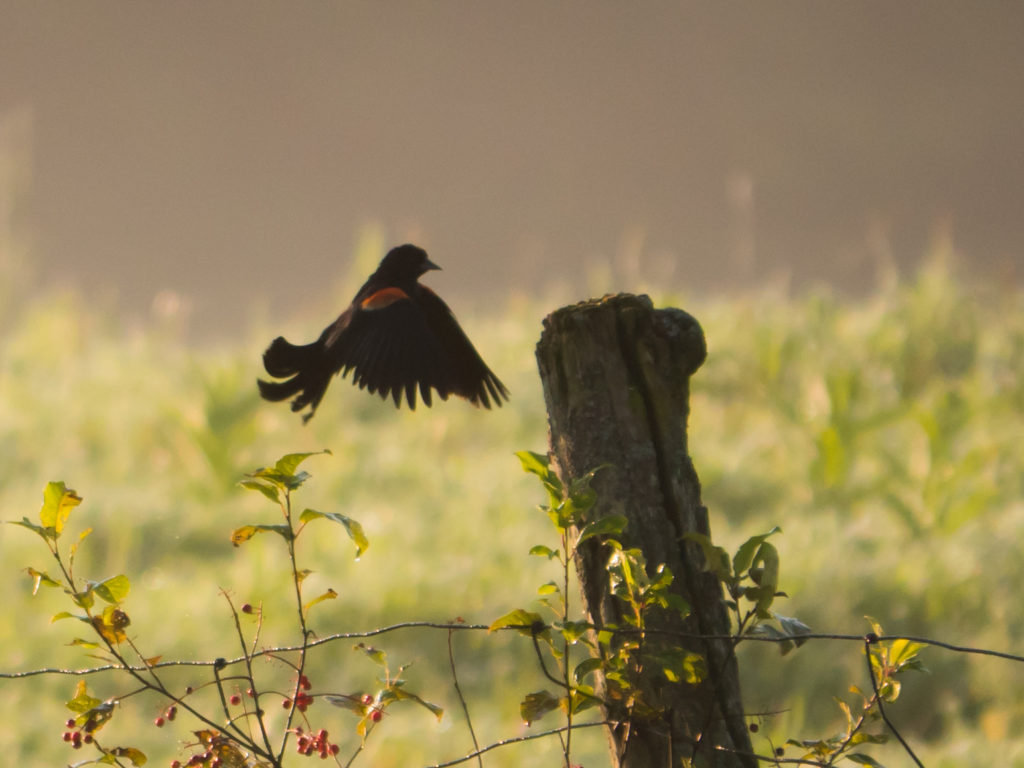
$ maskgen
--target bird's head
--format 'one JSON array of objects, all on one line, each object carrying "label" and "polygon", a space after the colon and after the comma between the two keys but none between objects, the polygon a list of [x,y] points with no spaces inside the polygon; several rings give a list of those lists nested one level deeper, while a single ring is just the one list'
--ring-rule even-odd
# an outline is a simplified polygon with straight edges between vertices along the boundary
[{"label": "bird's head", "polygon": [[377,271],[377,276],[395,284],[416,280],[427,271],[440,269],[441,268],[430,260],[425,250],[412,244],[404,244],[391,249],[382,260]]}]

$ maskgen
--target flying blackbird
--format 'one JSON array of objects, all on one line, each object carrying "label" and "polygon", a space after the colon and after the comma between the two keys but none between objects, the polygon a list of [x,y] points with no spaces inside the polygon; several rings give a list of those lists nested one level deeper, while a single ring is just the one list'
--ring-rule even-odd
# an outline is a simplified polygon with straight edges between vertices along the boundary
[{"label": "flying blackbird", "polygon": [[295,345],[278,336],[263,354],[264,367],[270,376],[284,381],[257,381],[262,398],[276,402],[295,396],[290,408],[297,412],[309,406],[304,422],[312,418],[334,374],[353,372],[353,383],[386,399],[390,393],[399,408],[404,394],[410,409],[415,409],[417,387],[425,406],[431,406],[431,388],[445,401],[453,393],[487,409],[508,399],[507,389],[480,357],[447,305],[430,289],[418,283],[418,278],[429,270],[439,269],[421,248],[408,244],[391,249],[356,295],[348,308],[311,344]]}]

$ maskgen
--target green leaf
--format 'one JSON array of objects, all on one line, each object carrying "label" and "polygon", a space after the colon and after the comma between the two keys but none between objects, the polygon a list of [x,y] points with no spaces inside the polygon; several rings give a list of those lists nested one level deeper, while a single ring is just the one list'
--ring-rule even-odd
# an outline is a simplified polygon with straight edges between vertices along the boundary
[{"label": "green leaf", "polygon": [[760,568],[760,577],[754,581],[760,586],[755,599],[757,613],[760,618],[770,618],[771,615],[768,610],[772,603],[778,590],[779,566],[780,560],[776,549],[770,542],[761,542],[749,571],[753,572],[756,568]]},{"label": "green leaf", "polygon": [[91,589],[87,589],[83,591],[71,594],[72,600],[80,607],[89,611],[92,608],[95,602],[95,596]]},{"label": "green leaf", "polygon": [[847,753],[845,757],[853,762],[873,768],[885,768],[885,766],[870,756],[858,753]]},{"label": "green leaf", "polygon": [[106,602],[115,605],[120,603],[128,596],[130,589],[130,580],[124,574],[109,578],[98,584],[91,584],[89,585],[94,594]]},{"label": "green leaf", "polygon": [[529,550],[529,555],[546,556],[549,560],[558,557],[558,552],[548,547],[541,545],[536,545]]},{"label": "green leaf", "polygon": [[733,573],[738,577],[748,570],[754,559],[755,554],[762,543],[770,536],[782,530],[776,526],[766,533],[751,537],[741,545],[733,559]]},{"label": "green leaf", "polygon": [[525,636],[532,636],[538,632],[538,628],[542,628],[541,632],[546,634],[547,630],[540,614],[522,609],[516,609],[495,620],[488,628],[488,632],[493,632],[497,630],[512,627]]},{"label": "green leaf", "polygon": [[594,689],[589,686],[580,686],[572,692],[571,700],[573,714],[578,713],[599,705],[601,701],[595,694]]},{"label": "green leaf", "polygon": [[538,595],[544,595],[557,594],[561,591],[559,586],[554,581],[550,581],[538,588]]},{"label": "green leaf", "polygon": [[391,688],[391,691],[398,700],[410,700],[415,702],[426,708],[434,714],[439,722],[442,718],[444,713],[444,709],[423,699],[419,696],[409,692],[401,688]]},{"label": "green leaf", "polygon": [[662,597],[662,605],[667,609],[673,610],[679,614],[679,616],[685,619],[690,615],[691,608],[688,602],[679,594],[672,592],[666,592]]},{"label": "green leaf", "polygon": [[287,540],[292,537],[292,532],[288,525],[284,524],[262,524],[258,525],[247,525],[236,529],[231,535],[231,541],[234,546],[238,546],[242,543],[246,542],[258,533],[265,532],[273,532],[278,534]]},{"label": "green leaf", "polygon": [[585,621],[564,621],[559,628],[565,640],[571,644],[574,644],[590,630],[594,626]]},{"label": "green leaf", "polygon": [[288,454],[280,458],[275,465],[275,469],[279,472],[286,475],[295,475],[295,471],[307,458],[317,455],[333,455],[329,449],[325,449],[321,451]]},{"label": "green leaf", "polygon": [[[296,471],[300,464],[311,456],[323,454],[330,454],[330,450],[325,451],[288,454],[279,459],[273,468],[261,468],[252,473],[245,475],[252,480],[242,482],[243,486],[258,490],[272,500],[278,501],[277,494],[272,494],[258,487],[260,480],[275,486],[280,490],[290,491],[299,487],[310,477],[309,473]],[[257,481],[254,485],[244,485],[248,482]]]},{"label": "green leaf", "polygon": [[520,460],[523,470],[533,474],[543,479],[547,478],[550,472],[550,459],[548,455],[525,450],[514,453]]},{"label": "green leaf", "polygon": [[577,542],[577,546],[584,541],[593,537],[603,535],[616,535],[621,533],[626,527],[628,523],[628,519],[623,515],[609,515],[586,524],[580,532]]},{"label": "green leaf", "polygon": [[361,642],[353,647],[356,650],[361,651],[377,664],[380,666],[386,666],[387,661],[386,652],[366,645]]},{"label": "green leaf", "polygon": [[84,621],[88,621],[87,617],[78,616],[66,611],[62,611],[55,614],[51,617],[51,623],[54,623],[60,620],[67,618],[77,618]]},{"label": "green leaf", "polygon": [[239,483],[242,487],[259,492],[271,501],[279,504],[281,500],[278,486],[255,479],[244,480]]},{"label": "green leaf", "polygon": [[86,681],[80,679],[76,685],[74,698],[67,702],[65,706],[72,712],[83,713],[91,710],[101,704],[101,700],[90,695],[88,692]]},{"label": "green leaf", "polygon": [[589,657],[578,664],[573,672],[573,677],[575,684],[579,685],[586,676],[601,668],[602,662],[601,658]]},{"label": "green leaf", "polygon": [[561,706],[563,700],[554,696],[545,689],[527,694],[520,704],[520,713],[523,720],[528,726],[549,712]]},{"label": "green leaf", "polygon": [[357,560],[368,548],[369,542],[360,523],[353,519],[339,513],[325,513],[310,509],[305,509],[300,516],[300,522],[305,523],[318,518],[324,518],[341,524],[350,538],[356,545],[356,556]]},{"label": "green leaf", "polygon": [[529,451],[520,451],[515,454],[519,458],[524,471],[536,475],[541,481],[548,493],[550,505],[554,507],[558,506],[564,498],[564,491],[563,486],[556,473],[550,470],[550,458],[545,454],[541,454]]},{"label": "green leaf", "polygon": [[927,646],[926,644],[901,638],[891,642],[890,647],[890,663],[899,671],[905,667],[910,666],[911,662],[915,661],[919,651]]},{"label": "green leaf", "polygon": [[70,514],[71,510],[82,502],[82,498],[71,489],[67,489],[64,482],[49,482],[44,490],[42,506],[40,512],[40,520],[44,528],[52,529],[57,536],[62,532],[64,525]]},{"label": "green leaf", "polygon": [[19,521],[5,521],[10,524],[17,525],[33,531],[45,540],[49,540],[53,538],[53,531],[31,522],[27,517],[23,517],[23,519]]}]

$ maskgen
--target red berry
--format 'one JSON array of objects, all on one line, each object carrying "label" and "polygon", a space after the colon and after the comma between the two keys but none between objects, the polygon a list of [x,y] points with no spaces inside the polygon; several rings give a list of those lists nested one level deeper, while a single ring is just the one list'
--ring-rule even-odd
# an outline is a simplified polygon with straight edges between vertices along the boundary
[{"label": "red berry", "polygon": [[191,694],[194,690],[192,686],[187,686],[185,690],[185,695]]},{"label": "red berry", "polygon": [[63,732],[62,737],[65,742],[70,742],[72,739],[72,734],[70,731],[67,731]]},{"label": "red berry", "polygon": [[90,734],[86,734],[83,738],[83,742],[87,744],[92,743],[94,737]]},{"label": "red berry", "polygon": [[158,727],[163,727],[165,723],[165,721],[163,717],[158,716],[154,721],[155,726]]},{"label": "red berry", "polygon": [[376,709],[372,711],[370,716],[371,720],[376,723],[382,719],[382,713],[380,709]]},{"label": "red berry", "polygon": [[373,703],[373,697],[369,694],[365,694],[362,698],[362,703],[365,705],[369,705]]},{"label": "red berry", "polygon": [[338,744],[331,744],[329,749],[331,754],[333,755],[337,755],[340,750],[340,748]]},{"label": "red berry", "polygon": [[241,610],[243,613],[250,614],[253,612],[253,608],[251,604],[246,603],[241,606]]},{"label": "red berry", "polygon": [[316,736],[317,739],[322,741],[327,739],[329,733],[324,729],[320,729]]},{"label": "red berry", "polygon": [[67,720],[65,724],[66,728],[74,728],[76,723],[75,719],[71,718]]},{"label": "red berry", "polygon": [[246,692],[249,697],[254,698],[255,696],[253,689],[251,687],[249,688],[248,688]]},{"label": "red berry", "polygon": [[282,702],[282,707],[287,710],[291,708],[292,704],[292,703],[291,699],[287,698]]},{"label": "red berry", "polygon": [[300,679],[300,685],[303,690],[309,690],[311,687],[311,683],[306,675],[302,675]]},{"label": "red berry", "polygon": [[171,705],[166,709],[165,715],[168,720],[174,720],[176,716],[177,711],[177,707],[175,705]]},{"label": "red berry", "polygon": [[171,762],[170,767],[171,768],[181,768],[181,764],[179,760],[176,759]]},{"label": "red berry", "polygon": [[241,696],[237,694],[233,694],[229,700],[230,704],[234,706],[238,706],[241,702]]}]

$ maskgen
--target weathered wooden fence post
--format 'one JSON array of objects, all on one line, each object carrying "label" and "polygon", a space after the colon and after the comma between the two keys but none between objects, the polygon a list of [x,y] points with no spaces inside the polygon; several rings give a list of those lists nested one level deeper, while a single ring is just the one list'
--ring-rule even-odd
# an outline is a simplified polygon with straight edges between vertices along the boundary
[{"label": "weathered wooden fence post", "polygon": [[[599,473],[592,484],[598,495],[594,518],[620,513],[630,520],[620,539],[624,546],[642,549],[650,569],[664,562],[675,575],[673,587],[693,609],[685,621],[672,611],[662,611],[648,627],[691,635],[681,643],[707,660],[707,676],[701,684],[669,683],[663,678],[645,681],[661,704],[659,715],[610,730],[611,748],[616,768],[676,768],[688,757],[696,766],[755,767],[740,698],[737,664],[728,641],[697,640],[696,635],[729,635],[731,625],[717,578],[702,569],[704,559],[700,547],[681,537],[688,532],[710,533],[707,511],[701,502],[699,481],[688,454],[686,425],[689,409],[689,378],[705,360],[706,348],[702,329],[694,318],[678,309],[655,310],[647,296],[617,295],[560,309],[548,317],[536,351],[549,418],[551,457],[564,483],[606,463],[613,466]],[[576,564],[589,620],[600,628],[612,623],[622,627],[620,603],[608,590],[607,547],[592,538],[581,545]],[[605,714],[611,721],[622,721],[624,715],[613,706]]]}]

